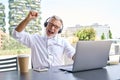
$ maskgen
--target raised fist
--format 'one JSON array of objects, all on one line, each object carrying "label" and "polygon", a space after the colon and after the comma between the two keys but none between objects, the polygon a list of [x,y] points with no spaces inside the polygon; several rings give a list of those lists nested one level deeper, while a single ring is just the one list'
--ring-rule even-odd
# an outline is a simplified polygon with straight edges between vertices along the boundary
[{"label": "raised fist", "polygon": [[29,20],[34,19],[38,17],[38,12],[34,11],[30,11],[27,17]]}]

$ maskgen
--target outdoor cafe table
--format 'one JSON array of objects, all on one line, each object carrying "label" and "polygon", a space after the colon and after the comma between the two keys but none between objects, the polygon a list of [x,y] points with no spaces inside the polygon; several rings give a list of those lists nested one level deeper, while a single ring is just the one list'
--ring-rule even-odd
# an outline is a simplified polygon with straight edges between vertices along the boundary
[{"label": "outdoor cafe table", "polygon": [[116,65],[110,65],[101,69],[90,70],[88,71],[83,71],[75,73],[71,73],[64,71],[59,70],[59,67],[53,67],[48,70],[49,71],[39,72],[35,71],[31,69],[30,69],[28,73],[21,74],[19,71],[12,71],[4,72],[0,72],[0,80],[120,80],[120,64]]}]

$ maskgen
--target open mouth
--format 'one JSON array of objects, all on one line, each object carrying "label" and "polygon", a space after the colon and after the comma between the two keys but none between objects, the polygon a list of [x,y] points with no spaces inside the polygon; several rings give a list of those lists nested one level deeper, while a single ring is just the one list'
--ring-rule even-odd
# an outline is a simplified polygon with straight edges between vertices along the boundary
[{"label": "open mouth", "polygon": [[54,32],[49,30],[48,31],[49,34],[54,34]]}]

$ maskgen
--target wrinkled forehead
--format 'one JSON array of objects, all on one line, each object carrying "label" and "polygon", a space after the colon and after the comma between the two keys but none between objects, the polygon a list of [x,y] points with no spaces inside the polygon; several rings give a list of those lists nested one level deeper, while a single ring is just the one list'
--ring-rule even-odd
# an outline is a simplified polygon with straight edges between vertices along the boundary
[{"label": "wrinkled forehead", "polygon": [[60,21],[63,26],[63,22],[61,18],[57,16],[53,16],[51,17],[50,18],[48,22],[50,22],[54,20],[55,21]]}]

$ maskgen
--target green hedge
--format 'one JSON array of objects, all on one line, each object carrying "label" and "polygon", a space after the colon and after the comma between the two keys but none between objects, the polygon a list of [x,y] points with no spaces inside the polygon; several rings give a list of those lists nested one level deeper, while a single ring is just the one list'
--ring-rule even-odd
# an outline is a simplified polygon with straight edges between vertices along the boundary
[{"label": "green hedge", "polygon": [[4,35],[2,35],[2,47],[0,49],[0,55],[10,55],[23,54],[24,53],[25,54],[29,54],[30,53],[30,49],[20,43],[16,40],[10,36]]},{"label": "green hedge", "polygon": [[16,49],[14,50],[0,50],[0,55],[13,55],[26,54],[30,54],[30,49]]}]

